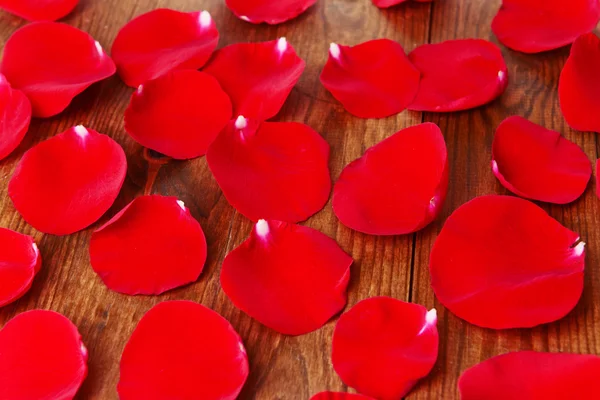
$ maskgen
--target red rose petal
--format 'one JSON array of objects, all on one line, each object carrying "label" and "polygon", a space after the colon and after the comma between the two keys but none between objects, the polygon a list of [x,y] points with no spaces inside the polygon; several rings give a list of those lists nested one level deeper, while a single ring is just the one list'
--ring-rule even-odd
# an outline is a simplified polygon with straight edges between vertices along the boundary
[{"label": "red rose petal", "polygon": [[345,167],[334,187],[333,208],[336,215],[343,224],[352,229],[369,234],[380,235],[407,234],[421,229],[430,223],[440,212],[445,199],[448,183],[448,165],[447,152],[443,136],[439,128],[434,123],[424,123],[400,131],[367,150],[363,156]]},{"label": "red rose petal", "polygon": [[489,41],[477,39],[465,39],[461,40],[451,40],[436,44],[427,44],[418,47],[410,53],[408,57],[421,74],[421,78],[418,93],[408,108],[417,111],[424,111],[447,112],[465,110],[481,106],[492,101],[501,95],[508,85],[508,73],[506,65],[499,48]]},{"label": "red rose petal", "polygon": [[400,44],[388,39],[379,39],[365,42],[352,47],[331,43],[328,60],[320,76],[320,80],[325,87],[343,106],[349,113],[362,118],[383,118],[403,111],[414,99],[419,87],[419,73],[409,60]]},{"label": "red rose petal", "polygon": [[199,304],[188,301],[170,301],[160,303],[147,312],[140,321],[124,349],[120,364],[120,380],[118,384],[118,392],[121,400],[153,400],[176,399],[228,400],[234,400],[241,390],[247,378],[249,370],[247,356],[242,340],[228,321],[215,312]]},{"label": "red rose petal", "polygon": [[18,147],[28,130],[32,114],[31,105],[24,93],[19,90],[12,89],[10,85],[4,76],[0,73],[0,120],[2,123],[0,126],[0,160],[5,158]]},{"label": "red rose petal", "polygon": [[316,230],[306,227],[278,221],[270,221],[260,220],[255,226],[248,239],[224,258],[221,274],[221,283],[223,290],[237,307],[270,328],[287,335],[301,335],[318,329],[346,305],[346,292],[352,260],[338,245],[335,241]]},{"label": "red rose petal", "polygon": [[354,394],[342,392],[337,393],[335,392],[322,392],[312,396],[310,400],[375,400],[370,397],[364,396],[360,394]]},{"label": "red rose petal", "polygon": [[25,26],[14,33],[6,42],[0,72],[5,75],[13,88],[23,91],[31,102],[34,117],[50,117],[63,111],[71,102],[73,98],[94,83],[109,77],[115,73],[115,65],[99,44],[87,33],[65,24],[52,22],[37,22]]},{"label": "red rose petal", "polygon": [[316,0],[226,0],[227,7],[239,18],[245,21],[256,24],[262,23],[275,24],[283,23],[300,15],[316,3]]},{"label": "red rose petal", "polygon": [[[409,1],[407,0],[372,0],[373,4],[380,8],[386,8],[394,6]],[[412,1],[419,2],[430,2],[434,0],[414,0]]]},{"label": "red rose petal", "polygon": [[462,374],[458,384],[462,400],[504,400],[508,399],[535,400],[594,399],[600,397],[600,382],[597,378],[600,374],[600,357],[593,355],[586,355],[563,353],[548,353],[529,351],[522,351],[509,353],[494,357],[472,367],[467,370]]},{"label": "red rose petal", "polygon": [[345,384],[354,388],[361,393],[382,400],[397,400],[405,396],[419,380],[429,374],[436,361],[438,352],[438,332],[436,327],[437,319],[436,310],[427,311],[423,306],[386,297],[374,297],[359,302],[340,317],[334,332],[332,346],[332,362],[335,370]]},{"label": "red rose petal", "polygon": [[0,307],[8,304],[16,300],[25,294],[31,287],[34,277],[41,267],[41,255],[32,237],[18,233],[8,229],[0,228]]},{"label": "red rose petal", "polygon": [[580,197],[585,190],[592,174],[591,164],[586,155],[579,146],[563,137],[560,133],[546,129],[521,117],[514,116],[506,119],[500,124],[496,131],[492,147],[492,169],[494,174],[507,189],[522,197],[542,201],[560,204],[570,203]]},{"label": "red rose petal", "polygon": [[117,66],[119,75],[128,86],[135,87],[170,71],[188,69],[199,69],[207,62],[218,43],[219,35],[215,24],[210,15],[207,11],[186,13],[164,8],[154,10],[139,16],[127,23],[118,33],[113,44],[111,52]]},{"label": "red rose petal", "polygon": [[59,235],[70,234],[85,228],[99,219],[113,204],[125,179],[127,167],[124,151],[114,140],[107,136],[78,125],[35,146],[24,154],[9,183],[8,193],[17,210],[26,221],[39,231]]},{"label": "red rose petal", "polygon": [[576,130],[600,132],[600,96],[600,77],[597,73],[600,69],[600,39],[592,33],[579,37],[573,44],[570,55],[565,64],[560,76],[558,91],[561,109],[565,119],[570,126]]},{"label": "red rose petal", "polygon": [[552,219],[545,211],[529,201],[509,196],[490,195],[476,198],[460,207],[448,218],[433,247],[430,260],[431,283],[438,300],[458,317],[478,326],[496,329],[531,327],[560,319],[573,309],[582,294],[585,251],[583,242],[579,242],[579,236]]},{"label": "red rose petal", "polygon": [[0,0],[0,8],[5,10],[22,18],[33,21],[40,20],[54,21],[68,15],[77,5],[80,0]]},{"label": "red rose petal", "polygon": [[153,195],[139,197],[134,200],[108,222],[93,233],[90,245],[90,261],[94,270],[111,290],[130,295],[145,294],[160,294],[168,290],[196,281],[202,271],[207,255],[207,247],[205,237],[200,225],[192,216],[183,203],[175,198]]},{"label": "red rose petal", "polygon": [[275,219],[290,222],[303,221],[321,209],[327,202],[331,188],[330,176],[328,167],[329,147],[326,141],[316,132],[306,125],[292,122],[260,122],[240,116],[226,127],[209,148],[207,155],[208,165],[228,201],[243,215],[254,221],[261,219]]},{"label": "red rose petal", "polygon": [[537,53],[554,49],[571,44],[579,35],[593,31],[600,20],[600,2],[596,0],[574,0],[566,3],[562,0],[503,0],[502,5],[492,23],[492,30],[502,44],[514,50],[526,53]]},{"label": "red rose petal", "polygon": [[125,113],[125,130],[141,145],[176,159],[189,159],[204,155],[212,142],[232,117],[232,106],[230,100],[217,81],[210,75],[193,70],[182,70],[168,73],[139,86],[137,91],[133,93],[129,106]]},{"label": "red rose petal", "polygon": [[233,104],[233,115],[239,115],[260,120],[266,120],[276,115],[280,110],[292,89],[296,84],[305,68],[305,63],[284,38],[277,40],[258,43],[240,43],[231,45],[217,51],[204,71],[214,76],[231,99]]},{"label": "red rose petal", "polygon": [[0,332],[0,398],[5,399],[34,400],[42,399],[55,400],[69,400],[73,398],[87,375],[87,362],[88,354],[75,325],[65,317],[56,312],[43,310],[33,310],[18,315],[8,322]]}]

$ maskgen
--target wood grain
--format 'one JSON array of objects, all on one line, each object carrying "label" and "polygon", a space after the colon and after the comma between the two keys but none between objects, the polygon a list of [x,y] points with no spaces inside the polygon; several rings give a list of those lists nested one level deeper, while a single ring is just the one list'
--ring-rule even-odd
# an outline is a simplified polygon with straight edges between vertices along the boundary
[{"label": "wood grain", "polygon": [[[212,14],[221,33],[220,46],[243,41],[263,41],[285,36],[307,63],[306,71],[276,120],[304,122],[316,129],[331,144],[331,179],[336,179],[345,165],[362,154],[364,150],[402,128],[425,121],[437,122],[445,133],[451,161],[451,186],[441,219],[417,234],[393,237],[375,237],[354,232],[338,223],[330,205],[305,223],[336,239],[354,259],[349,294],[349,306],[369,296],[386,295],[439,308],[441,341],[440,358],[432,374],[413,390],[410,399],[457,399],[456,382],[461,371],[485,358],[510,350],[527,349],[600,353],[600,290],[599,251],[600,241],[598,201],[590,187],[583,198],[568,207],[544,206],[558,221],[579,233],[588,244],[587,270],[584,295],[578,307],[562,321],[531,330],[492,331],[476,328],[454,317],[435,301],[428,279],[428,253],[446,217],[459,205],[479,194],[505,193],[489,169],[491,141],[495,127],[503,118],[517,113],[562,133],[582,146],[591,159],[597,159],[598,144],[595,135],[570,131],[561,117],[557,97],[557,80],[568,51],[564,49],[537,56],[526,56],[503,49],[510,71],[510,86],[500,100],[474,111],[440,115],[407,112],[382,120],[363,120],[349,116],[317,80],[331,41],[351,45],[383,36],[399,41],[408,51],[423,43],[470,37],[494,39],[489,27],[500,0],[442,0],[432,3],[408,3],[386,10],[376,9],[369,0],[321,0],[300,18],[278,26],[252,25],[236,19],[220,0],[82,0],[75,12],[64,21],[90,33],[108,50],[120,27],[134,16],[162,6],[187,11],[206,9]],[[331,367],[330,351],[334,320],[318,331],[299,337],[287,337],[274,333],[235,308],[219,287],[219,269],[225,254],[244,240],[253,225],[226,203],[203,158],[185,162],[174,162],[161,169],[153,192],[180,197],[205,229],[210,255],[200,281],[160,296],[123,296],[107,290],[89,266],[88,243],[92,231],[143,191],[147,167],[141,155],[142,149],[123,131],[123,114],[132,92],[115,76],[86,90],[63,114],[46,120],[35,119],[26,138],[17,151],[0,163],[0,226],[35,236],[45,262],[31,289],[22,299],[0,310],[0,326],[18,313],[34,308],[53,309],[66,315],[77,325],[90,352],[90,372],[77,398],[82,399],[117,399],[118,364],[123,347],[141,316],[157,302],[172,299],[187,299],[200,302],[227,317],[243,337],[251,362],[251,374],[240,399],[305,399],[322,390],[353,391],[343,385]],[[8,181],[20,157],[28,148],[78,123],[110,135],[126,149],[129,166],[128,175],[122,192],[113,208],[92,228],[66,237],[46,236],[27,225],[15,211],[6,193]],[[0,12],[0,45],[24,23],[19,18]]]}]

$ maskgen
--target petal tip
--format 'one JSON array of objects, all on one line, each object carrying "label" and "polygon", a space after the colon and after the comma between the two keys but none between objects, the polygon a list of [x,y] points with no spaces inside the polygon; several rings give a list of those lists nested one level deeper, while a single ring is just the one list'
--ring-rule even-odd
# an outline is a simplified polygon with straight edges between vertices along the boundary
[{"label": "petal tip", "polygon": [[75,132],[80,138],[85,139],[89,133],[87,129],[82,125],[78,125],[74,127],[74,130]]},{"label": "petal tip", "polygon": [[184,211],[186,210],[185,203],[182,201],[180,200],[178,200],[176,201],[179,207]]},{"label": "petal tip", "polygon": [[260,219],[256,224],[255,228],[256,232],[259,237],[264,238],[269,234],[270,228],[269,230],[269,225],[267,221],[263,219]]},{"label": "petal tip", "polygon": [[585,248],[585,242],[579,242],[573,249],[573,253],[575,257],[580,257],[583,255]]},{"label": "petal tip", "polygon": [[285,37],[282,37],[278,39],[277,44],[277,48],[280,53],[284,53],[287,49],[288,45],[287,41]]},{"label": "petal tip", "polygon": [[339,45],[335,43],[331,43],[330,45],[329,52],[332,57],[337,60],[338,59],[339,59],[341,52]]},{"label": "petal tip", "polygon": [[239,130],[244,129],[246,128],[248,123],[246,118],[243,115],[239,115],[236,120],[235,123],[235,128]]},{"label": "petal tip", "polygon": [[207,11],[202,11],[199,15],[199,23],[202,28],[209,28],[212,23],[212,19],[210,13]]}]

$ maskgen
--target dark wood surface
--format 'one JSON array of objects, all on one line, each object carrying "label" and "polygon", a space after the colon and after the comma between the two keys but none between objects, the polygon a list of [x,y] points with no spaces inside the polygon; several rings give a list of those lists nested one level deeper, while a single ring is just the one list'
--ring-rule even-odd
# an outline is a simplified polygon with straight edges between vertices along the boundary
[{"label": "dark wood surface", "polygon": [[[458,399],[457,380],[464,368],[497,354],[520,349],[600,353],[600,255],[599,205],[592,183],[583,197],[569,206],[542,206],[561,223],[580,234],[588,246],[584,295],[576,309],[563,320],[530,330],[491,331],[474,327],[448,313],[435,299],[429,283],[428,261],[430,249],[446,217],[458,206],[477,195],[506,192],[492,175],[490,167],[492,134],[501,120],[510,115],[521,115],[556,130],[583,147],[590,159],[597,159],[598,145],[595,134],[574,132],[565,123],[558,107],[557,82],[569,49],[563,49],[540,55],[524,55],[502,48],[509,67],[509,88],[499,100],[477,110],[443,115],[411,112],[380,120],[363,120],[350,116],[319,83],[318,76],[326,60],[329,42],[352,45],[371,39],[385,37],[397,40],[409,51],[423,43],[474,37],[497,41],[489,29],[500,0],[439,0],[432,3],[409,3],[386,10],[379,10],[368,0],[321,0],[303,16],[280,26],[252,25],[236,19],[220,0],[83,0],[66,22],[88,32],[108,50],[120,27],[136,15],[163,6],[185,11],[205,9],[211,13],[221,34],[220,46],[242,41],[263,41],[285,36],[307,63],[307,69],[276,120],[305,122],[321,133],[331,146],[331,175],[335,180],[345,165],[362,154],[364,150],[402,128],[425,121],[437,122],[444,133],[449,151],[452,178],[442,217],[417,234],[393,237],[377,237],[357,233],[339,224],[329,204],[306,224],[336,239],[355,260],[349,288],[349,306],[369,296],[386,295],[438,308],[441,347],[435,370],[410,393],[409,399]],[[240,399],[305,399],[322,390],[350,391],[335,374],[329,359],[334,320],[314,333],[298,337],[286,337],[269,330],[235,308],[219,287],[219,270],[225,254],[246,238],[253,224],[229,206],[208,170],[205,159],[172,163],[161,169],[153,192],[180,197],[203,226],[209,245],[208,263],[198,282],[156,297],[119,295],[107,289],[89,266],[88,243],[92,231],[143,191],[147,168],[138,145],[123,131],[123,114],[132,91],[116,75],[81,94],[65,112],[55,118],[34,120],[22,145],[0,165],[0,226],[35,236],[43,255],[43,267],[30,291],[19,301],[0,309],[0,326],[18,313],[35,308],[50,309],[63,313],[77,325],[90,352],[89,374],[77,398],[82,399],[117,399],[118,363],[123,348],[140,317],[156,303],[171,299],[188,299],[202,303],[227,317],[245,340],[252,371]],[[7,184],[20,157],[28,148],[78,123],[112,136],[125,148],[130,170],[120,197],[106,216],[87,230],[63,238],[37,232],[21,219],[7,196]],[[25,22],[0,11],[0,45]]]}]

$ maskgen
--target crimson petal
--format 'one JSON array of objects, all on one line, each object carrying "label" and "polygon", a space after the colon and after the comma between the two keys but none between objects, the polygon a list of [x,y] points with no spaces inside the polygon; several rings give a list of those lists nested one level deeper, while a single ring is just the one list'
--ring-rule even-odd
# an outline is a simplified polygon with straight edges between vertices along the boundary
[{"label": "crimson petal", "polygon": [[32,114],[31,105],[24,93],[20,90],[12,89],[9,83],[4,76],[0,73],[0,120],[2,123],[0,126],[0,161],[16,149],[23,139],[29,127]]},{"label": "crimson petal", "polygon": [[32,237],[18,233],[8,229],[0,228],[0,307],[8,304],[16,300],[25,294],[30,288],[34,278],[41,266],[41,255]]},{"label": "crimson petal", "polygon": [[70,234],[85,228],[99,219],[113,204],[125,179],[127,167],[125,154],[123,150],[114,140],[107,136],[78,125],[37,145],[25,153],[9,182],[8,193],[17,210],[27,222],[40,231],[57,235]]},{"label": "crimson petal", "polygon": [[224,291],[236,306],[263,324],[281,333],[289,335],[301,335],[318,329],[343,308],[346,303],[346,293],[352,260],[337,244],[334,240],[311,228],[278,221],[270,221],[260,220],[255,226],[249,238],[225,257],[221,273],[221,284]]},{"label": "crimson petal", "polygon": [[196,281],[202,271],[207,255],[207,247],[205,237],[200,225],[192,216],[183,203],[175,198],[154,195],[139,197],[135,199],[108,222],[93,233],[90,245],[90,260],[94,270],[111,290],[130,295],[143,294],[160,294],[168,290]]},{"label": "crimson petal", "polygon": [[504,92],[508,84],[507,66],[498,47],[489,41],[478,39],[466,39],[462,40],[451,40],[435,44],[427,44],[418,47],[410,53],[408,57],[421,74],[421,78],[418,92],[414,100],[409,106],[409,110],[422,111],[447,112],[465,110],[481,106],[494,100]]},{"label": "crimson petal", "polygon": [[503,0],[502,5],[492,23],[492,29],[498,40],[506,46],[514,50],[526,53],[538,53],[562,47],[572,43],[579,35],[593,31],[600,20],[600,2],[596,0],[574,0],[566,3],[562,0]]},{"label": "crimson petal", "polygon": [[438,126],[432,123],[424,123],[400,131],[367,150],[363,156],[345,167],[334,187],[333,208],[336,215],[345,226],[364,233],[379,235],[407,234],[421,229],[430,223],[440,212],[445,199],[448,183],[448,163],[446,145],[442,134]]},{"label": "crimson petal", "polygon": [[373,297],[360,302],[340,317],[334,332],[332,346],[332,362],[335,370],[345,384],[354,388],[361,393],[382,400],[397,400],[405,396],[419,380],[429,374],[437,359],[438,348],[437,314],[435,308],[428,312],[423,306],[386,297]]},{"label": "crimson petal", "polygon": [[[373,4],[380,8],[386,8],[394,6],[409,1],[407,0],[372,0]],[[419,2],[430,2],[434,0],[414,0],[412,1]]]},{"label": "crimson petal", "polygon": [[214,76],[231,99],[233,104],[233,115],[241,115],[260,120],[266,120],[276,115],[280,110],[292,89],[299,79],[305,67],[305,63],[297,54],[284,37],[277,40],[258,43],[241,43],[230,45],[218,51],[203,71]]},{"label": "crimson petal", "polygon": [[186,13],[164,8],[154,10],[139,16],[127,23],[118,33],[113,44],[111,52],[117,66],[119,75],[128,86],[135,87],[148,81],[173,70],[192,69],[199,69],[207,62],[218,43],[219,35],[215,24],[210,15],[207,11]]},{"label": "crimson petal", "polygon": [[137,91],[133,93],[129,106],[125,113],[125,130],[141,145],[176,159],[189,159],[204,155],[212,142],[230,120],[232,115],[231,101],[215,79],[210,75],[193,70],[182,70],[168,73],[139,86]]},{"label": "crimson petal", "polygon": [[290,222],[303,221],[321,209],[327,202],[331,187],[328,165],[329,147],[326,141],[316,132],[306,125],[292,122],[260,122],[240,116],[226,127],[209,148],[207,155],[208,165],[228,201],[241,213],[253,221],[261,219],[275,219]]},{"label": "crimson petal", "polygon": [[87,364],[88,354],[77,328],[67,318],[56,312],[43,310],[32,310],[18,315],[8,322],[0,332],[0,398],[30,400],[41,399],[72,400],[87,375]]},{"label": "crimson petal", "polygon": [[121,400],[153,400],[176,399],[228,400],[234,400],[241,390],[247,378],[249,370],[247,356],[242,340],[228,321],[215,312],[199,304],[189,301],[170,301],[160,303],[147,312],[137,325],[123,352],[120,364],[120,380],[118,384],[118,392]]},{"label": "crimson petal", "polygon": [[504,400],[509,399],[532,400],[540,399],[549,400],[580,399],[595,399],[600,395],[600,382],[597,378],[600,374],[600,357],[593,355],[586,355],[563,353],[549,353],[529,351],[519,351],[505,354],[491,358],[466,370],[461,376],[458,384],[461,395],[461,400]]},{"label": "crimson petal", "polygon": [[262,23],[275,24],[283,23],[300,15],[316,3],[316,0],[226,0],[227,7],[239,18],[245,21],[256,24]]},{"label": "crimson petal", "polygon": [[87,33],[65,24],[52,22],[37,22],[25,26],[14,33],[6,42],[0,72],[5,75],[13,88],[23,91],[31,102],[34,117],[50,117],[62,112],[71,102],[74,97],[82,92],[92,84],[107,78],[115,73],[115,65],[99,44]]},{"label": "crimson petal", "polygon": [[70,13],[77,5],[80,0],[0,0],[0,8],[5,10],[22,18],[33,21],[37,21],[41,20],[52,21],[62,18]]},{"label": "crimson petal", "polygon": [[580,197],[584,192],[592,174],[591,163],[581,148],[574,143],[564,138],[560,133],[546,129],[521,117],[513,116],[503,121],[496,130],[492,147],[492,169],[494,174],[507,189],[522,197],[542,201],[560,204],[570,203]]},{"label": "crimson petal", "polygon": [[559,86],[558,90],[561,109],[565,119],[571,127],[580,131],[589,131],[600,132],[600,99],[598,95],[600,91],[600,77],[597,73],[600,69],[600,39],[592,33],[580,37],[574,42],[569,56],[560,75]]},{"label": "crimson petal", "polygon": [[325,88],[338,100],[349,113],[362,118],[383,118],[403,111],[414,99],[419,87],[419,72],[408,59],[401,45],[394,41],[387,39],[379,39],[365,42],[352,47],[331,43],[328,60],[321,74],[320,79]]},{"label": "crimson petal", "polygon": [[478,326],[496,329],[531,327],[557,320],[563,317],[574,308],[582,293],[585,252],[583,242],[579,242],[579,236],[553,219],[542,209],[529,201],[509,196],[490,195],[476,198],[458,208],[447,220],[432,249],[430,261],[431,283],[438,300],[458,317]]},{"label": "crimson petal", "polygon": [[361,395],[362,394],[354,394],[342,392],[323,392],[313,395],[310,400],[374,400],[373,398]]}]

